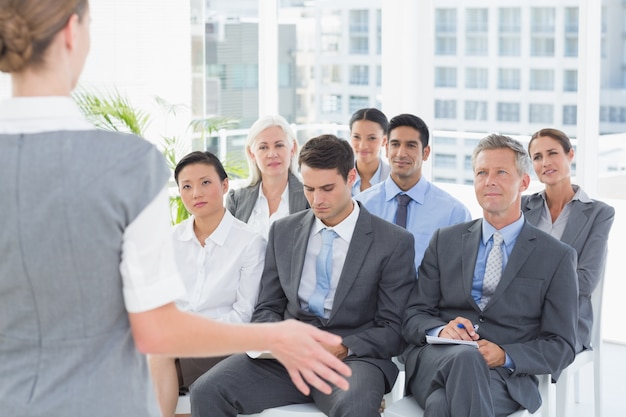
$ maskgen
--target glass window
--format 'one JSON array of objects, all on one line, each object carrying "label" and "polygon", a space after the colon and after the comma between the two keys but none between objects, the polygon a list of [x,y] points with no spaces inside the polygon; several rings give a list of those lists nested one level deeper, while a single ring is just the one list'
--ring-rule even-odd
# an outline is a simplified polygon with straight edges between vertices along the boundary
[{"label": "glass window", "polygon": [[554,33],[555,29],[555,8],[551,7],[531,7],[531,32],[536,33]]},{"label": "glass window", "polygon": [[577,70],[565,70],[564,73],[564,83],[563,90],[567,92],[576,92],[577,90]]},{"label": "glass window", "polygon": [[484,8],[466,8],[466,33],[474,33],[476,32],[485,33],[488,31],[488,9]]},{"label": "glass window", "polygon": [[529,123],[535,123],[552,124],[554,119],[553,115],[554,111],[552,104],[529,104]]},{"label": "glass window", "polygon": [[578,55],[578,37],[569,36],[565,38],[564,52],[564,56],[569,57],[577,57]]},{"label": "glass window", "polygon": [[322,71],[322,83],[325,84],[337,83],[341,83],[341,69],[340,65],[322,65],[321,69]]},{"label": "glass window", "polygon": [[499,29],[500,33],[521,33],[521,8],[499,8]]},{"label": "glass window", "polygon": [[579,29],[578,25],[579,23],[579,11],[578,7],[565,7],[564,11],[565,29],[565,33],[578,33]]},{"label": "glass window", "polygon": [[469,120],[482,121],[487,120],[487,105],[488,107],[487,101],[475,101],[469,100],[465,102],[465,120]]},{"label": "glass window", "polygon": [[365,65],[351,65],[350,68],[350,85],[369,85],[369,66]]},{"label": "glass window", "polygon": [[369,14],[368,10],[349,10],[350,28],[350,33],[356,33],[367,34],[369,30]]},{"label": "glass window", "polygon": [[486,56],[488,51],[488,41],[487,36],[481,35],[467,35],[466,38],[466,56]]},{"label": "glass window", "polygon": [[456,100],[435,100],[435,118],[444,119],[456,119]]},{"label": "glass window", "polygon": [[499,56],[521,56],[521,41],[520,36],[508,35],[506,36],[500,36],[498,39],[498,50]]},{"label": "glass window", "polygon": [[456,36],[442,35],[437,35],[435,41],[435,55],[456,55],[457,43]]},{"label": "glass window", "polygon": [[577,123],[577,106],[575,105],[564,105],[563,108],[563,124],[566,125],[576,125]]},{"label": "glass window", "polygon": [[472,164],[471,155],[465,155],[464,158],[464,169],[467,170],[472,171],[473,169]]},{"label": "glass window", "polygon": [[484,89],[488,88],[488,70],[485,68],[466,68],[465,75],[465,87],[467,88]]},{"label": "glass window", "polygon": [[322,112],[327,113],[342,112],[342,99],[341,95],[335,94],[327,94],[322,97]]},{"label": "glass window", "polygon": [[448,154],[436,153],[434,157],[434,167],[439,168],[456,168],[456,154]]},{"label": "glass window", "polygon": [[432,143],[438,145],[449,145],[456,146],[457,141],[455,137],[445,136],[436,136],[432,138]]},{"label": "glass window", "polygon": [[456,33],[457,29],[456,18],[456,9],[446,9],[437,8],[435,11],[435,31],[438,33],[444,32],[449,33]]},{"label": "glass window", "polygon": [[520,103],[515,103],[497,102],[497,120],[505,122],[520,122]]},{"label": "glass window", "polygon": [[530,69],[530,90],[547,91],[554,91],[554,71],[547,69]]},{"label": "glass window", "polygon": [[521,85],[521,77],[519,69],[499,69],[498,74],[498,88],[506,90],[519,90]]},{"label": "glass window", "polygon": [[554,37],[544,37],[536,36],[531,39],[531,56],[554,56],[555,50],[555,44]]},{"label": "glass window", "polygon": [[369,53],[369,39],[367,36],[355,35],[351,35],[350,38],[350,53],[358,55],[365,55]]},{"label": "glass window", "polygon": [[370,107],[369,106],[369,97],[367,96],[349,96],[349,113],[353,113],[362,108]]},{"label": "glass window", "polygon": [[457,83],[456,79],[457,73],[456,68],[452,67],[435,67],[435,87],[456,87]]}]

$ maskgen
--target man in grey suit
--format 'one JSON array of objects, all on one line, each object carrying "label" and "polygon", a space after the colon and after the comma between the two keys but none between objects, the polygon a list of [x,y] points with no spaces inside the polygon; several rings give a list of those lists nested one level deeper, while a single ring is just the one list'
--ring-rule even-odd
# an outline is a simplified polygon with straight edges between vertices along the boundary
[{"label": "man in grey suit", "polygon": [[324,135],[309,140],[302,148],[299,158],[305,195],[312,209],[275,221],[270,231],[265,264],[257,307],[252,317],[252,322],[274,322],[292,318],[342,336],[344,344],[338,349],[328,349],[351,367],[350,390],[345,391],[335,388],[329,396],[313,389],[309,397],[300,393],[291,382],[287,370],[275,360],[253,359],[245,355],[233,356],[223,361],[200,378],[191,388],[191,403],[194,416],[233,416],[260,412],[264,409],[294,403],[314,402],[328,416],[378,417],[382,397],[394,384],[398,371],[390,358],[401,353],[405,345],[401,335],[401,323],[408,296],[415,282],[413,236],[404,229],[372,215],[352,199],[351,190],[355,177],[353,152],[348,142],[331,135]]},{"label": "man in grey suit", "polygon": [[[479,143],[472,156],[476,197],[483,210],[484,218],[438,230],[431,240],[419,270],[419,279],[410,297],[403,326],[403,335],[412,346],[407,350],[406,365],[408,389],[425,411],[424,416],[485,417],[508,415],[522,407],[534,412],[542,404],[535,374],[550,374],[560,371],[574,359],[578,310],[575,250],[527,223],[521,213],[521,194],[529,185],[530,160],[521,144],[506,136],[490,135]],[[443,338],[477,342],[478,347],[457,344],[439,345],[425,343],[427,335]]]}]

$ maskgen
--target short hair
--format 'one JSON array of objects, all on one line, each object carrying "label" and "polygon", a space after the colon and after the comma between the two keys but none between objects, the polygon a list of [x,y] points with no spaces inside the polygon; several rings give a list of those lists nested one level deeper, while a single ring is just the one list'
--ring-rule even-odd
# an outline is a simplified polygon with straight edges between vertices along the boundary
[{"label": "short hair", "polygon": [[[252,124],[248,132],[245,145],[245,154],[249,169],[249,185],[257,185],[262,179],[261,172],[256,163],[250,156],[250,152],[259,134],[266,129],[270,127],[276,126],[282,129],[287,138],[287,148],[291,151],[292,147],[296,147],[297,154],[297,139],[295,133],[285,118],[279,115],[269,115],[260,118]],[[297,173],[297,160],[294,153],[289,165],[289,171],[293,173]]]},{"label": "short hair", "polygon": [[37,67],[42,65],[45,57],[45,53],[54,38],[67,23],[71,16],[76,14],[81,22],[89,7],[88,0],[7,0],[1,2],[0,11],[0,71],[10,73],[19,72],[28,67]]},{"label": "short hair", "polygon": [[428,146],[429,142],[429,132],[428,127],[424,121],[420,118],[414,115],[410,114],[402,114],[395,116],[389,121],[388,130],[388,134],[390,135],[392,130],[402,126],[407,126],[412,128],[416,130],[420,133],[420,137],[422,144],[422,149],[424,149]]},{"label": "short hair", "polygon": [[334,135],[329,134],[325,134],[310,139],[304,144],[300,152],[299,159],[299,166],[305,165],[315,169],[337,169],[346,182],[349,173],[354,167],[354,153],[348,141],[339,138]]},{"label": "short hair", "polygon": [[493,133],[487,136],[479,141],[478,145],[474,148],[471,159],[473,169],[475,169],[476,160],[480,152],[487,150],[504,149],[509,149],[513,151],[515,155],[515,164],[519,175],[530,175],[532,164],[528,154],[520,142],[508,136]]},{"label": "short hair", "polygon": [[352,131],[352,127],[355,122],[363,120],[370,121],[378,124],[386,136],[388,129],[389,123],[387,117],[379,110],[375,108],[363,108],[356,111],[352,116],[349,122],[349,127]]},{"label": "short hair", "polygon": [[530,147],[533,141],[539,137],[544,137],[542,136],[550,137],[560,143],[565,153],[569,153],[572,148],[572,145],[569,137],[565,133],[560,130],[553,128],[544,128],[534,133],[531,137],[530,141],[528,145],[528,152],[530,155]]},{"label": "short hair", "polygon": [[177,186],[178,184],[178,178],[180,173],[186,166],[194,164],[204,164],[214,167],[221,181],[223,181],[228,178],[228,176],[221,162],[213,153],[206,151],[194,151],[184,156],[177,164],[174,171],[174,176]]}]

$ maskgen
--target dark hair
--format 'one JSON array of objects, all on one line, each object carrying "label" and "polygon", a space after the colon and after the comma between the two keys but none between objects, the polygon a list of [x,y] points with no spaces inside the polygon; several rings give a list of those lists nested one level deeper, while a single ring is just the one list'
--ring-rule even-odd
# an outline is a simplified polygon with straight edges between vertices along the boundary
[{"label": "dark hair", "polygon": [[88,0],[5,0],[0,8],[0,71],[9,73],[18,72],[29,66],[37,66],[42,64],[45,52],[58,32],[65,26],[72,15],[76,14],[81,22],[88,8]]},{"label": "dark hair", "polygon": [[388,131],[389,135],[393,129],[403,126],[407,126],[412,128],[416,130],[420,133],[420,137],[422,144],[422,149],[424,149],[428,146],[429,142],[429,132],[428,127],[422,119],[414,115],[410,114],[401,114],[392,118],[389,122]]},{"label": "dark hair", "polygon": [[349,143],[345,140],[330,134],[325,134],[309,139],[302,148],[299,155],[299,166],[306,165],[309,167],[317,169],[337,169],[344,179],[347,180],[348,174],[354,167],[354,153]]},{"label": "dark hair", "polygon": [[176,166],[174,172],[175,180],[178,186],[178,177],[183,168],[189,165],[196,164],[204,164],[214,167],[221,181],[223,181],[228,178],[227,174],[221,162],[213,153],[206,151],[207,152],[199,151],[195,151],[188,154],[181,159]]},{"label": "dark hair", "polygon": [[384,134],[386,135],[389,123],[386,116],[379,110],[375,108],[363,108],[356,111],[352,116],[349,123],[350,130],[352,130],[352,125],[357,121],[365,120],[374,122],[378,124],[382,129]]},{"label": "dark hair", "polygon": [[487,136],[479,141],[478,145],[474,149],[471,157],[472,167],[474,170],[478,155],[483,151],[488,150],[505,149],[509,149],[513,151],[515,155],[515,160],[516,168],[520,176],[530,173],[532,165],[530,158],[520,142],[508,136],[493,133]]},{"label": "dark hair", "polygon": [[570,139],[565,133],[560,130],[552,128],[544,128],[534,133],[531,137],[530,141],[528,145],[528,152],[530,155],[530,147],[533,141],[539,137],[545,136],[550,137],[554,139],[559,142],[563,149],[566,154],[572,149],[572,145]]}]

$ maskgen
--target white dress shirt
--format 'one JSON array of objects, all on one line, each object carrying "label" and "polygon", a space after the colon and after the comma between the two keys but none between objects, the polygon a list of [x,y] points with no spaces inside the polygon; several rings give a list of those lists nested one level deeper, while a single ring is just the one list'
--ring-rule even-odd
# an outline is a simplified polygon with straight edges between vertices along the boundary
[{"label": "white dress shirt", "polygon": [[266,245],[265,239],[244,223],[234,217],[229,211],[225,210],[224,217],[216,229],[205,241],[203,248],[193,230],[194,216],[173,227],[172,235],[176,262],[186,288],[186,295],[176,302],[181,309],[194,312],[210,318],[230,322],[249,322],[258,297],[260,279],[263,271]]},{"label": "white dress shirt", "polygon": [[322,245],[321,230],[327,228],[335,231],[338,236],[333,240],[332,257],[332,272],[330,288],[324,303],[325,317],[329,319],[333,304],[336,290],[345,261],[352,237],[360,211],[359,207],[355,200],[352,200],[353,206],[352,212],[340,223],[333,227],[328,227],[317,218],[310,232],[300,285],[298,294],[302,308],[308,311],[308,301],[316,288],[316,260]]},{"label": "white dress shirt", "polygon": [[[170,235],[169,195],[165,187],[129,225],[124,232],[120,267],[123,283],[125,306],[129,312],[142,312],[156,308],[174,301],[184,293],[184,289],[175,266]],[[0,134],[25,134],[68,130],[75,131],[96,129],[84,116],[70,97],[61,96],[57,97],[17,97],[0,102]]]},{"label": "white dress shirt", "polygon": [[278,208],[270,217],[268,200],[267,199],[263,192],[262,181],[259,185],[259,190],[258,197],[247,224],[255,231],[263,236],[267,241],[270,227],[274,221],[289,215],[289,189],[288,184],[282,194]]}]

